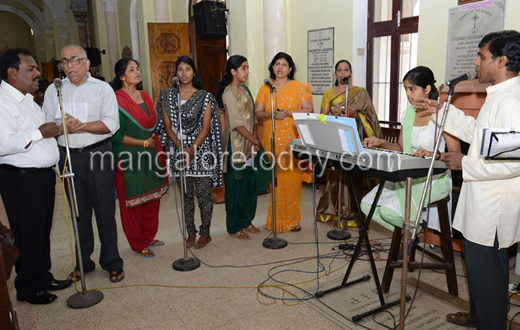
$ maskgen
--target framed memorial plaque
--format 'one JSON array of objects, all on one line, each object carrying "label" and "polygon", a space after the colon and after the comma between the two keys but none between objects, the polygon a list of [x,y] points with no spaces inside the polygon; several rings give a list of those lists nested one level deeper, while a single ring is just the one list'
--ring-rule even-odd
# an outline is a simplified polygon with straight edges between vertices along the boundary
[{"label": "framed memorial plaque", "polygon": [[331,88],[334,82],[334,28],[324,28],[326,29],[312,30],[308,30],[308,82],[311,86],[313,96],[314,95],[322,95],[329,88]]},{"label": "framed memorial plaque", "polygon": [[503,30],[505,14],[506,0],[490,0],[486,1],[481,1],[449,9],[449,23],[447,43],[446,70],[445,75],[446,81],[459,76],[465,72],[475,69],[474,62],[477,56],[478,50],[478,45],[483,36],[491,32],[499,31]]}]

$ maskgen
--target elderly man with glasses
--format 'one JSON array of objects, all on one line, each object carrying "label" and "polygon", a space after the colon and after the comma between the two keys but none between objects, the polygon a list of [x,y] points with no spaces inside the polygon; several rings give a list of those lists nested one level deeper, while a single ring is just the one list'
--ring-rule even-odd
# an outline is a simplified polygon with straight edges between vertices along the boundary
[{"label": "elderly man with glasses", "polygon": [[[85,274],[95,269],[95,264],[91,257],[94,247],[94,239],[92,223],[92,211],[94,211],[101,245],[99,261],[101,268],[110,273],[109,277],[111,282],[119,282],[124,278],[123,261],[119,254],[117,243],[117,233],[115,217],[115,177],[113,156],[110,138],[119,128],[118,108],[115,95],[112,89],[107,83],[92,77],[89,72],[90,62],[84,49],[76,44],[63,47],[60,63],[67,77],[63,80],[62,93],[66,124],[69,135],[69,146],[78,206],[78,227],[83,265]],[[48,122],[54,121],[61,122],[62,118],[55,84],[46,90],[44,108]],[[65,143],[65,136],[59,136],[58,141],[60,152],[59,170],[63,170],[66,156]],[[79,280],[80,273],[77,266],[75,271],[68,276]],[[60,125],[60,135],[64,132]]]}]

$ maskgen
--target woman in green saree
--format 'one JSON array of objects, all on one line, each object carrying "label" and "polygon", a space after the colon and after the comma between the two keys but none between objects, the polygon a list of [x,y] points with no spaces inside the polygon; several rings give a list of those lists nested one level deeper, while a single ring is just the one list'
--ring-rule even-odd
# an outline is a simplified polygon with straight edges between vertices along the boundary
[{"label": "woman in green saree", "polygon": [[[383,138],[382,132],[378,122],[377,115],[368,92],[363,87],[351,86],[352,75],[351,64],[346,60],[339,60],[335,66],[335,87],[327,90],[323,95],[321,109],[321,113],[326,115],[345,116],[355,118],[360,139],[371,137]],[[348,226],[358,226],[358,216],[354,206],[354,201],[349,188],[349,184],[347,175],[342,175],[342,169],[336,170],[328,170],[325,172],[326,180],[326,186],[321,195],[318,204],[316,212],[316,220],[322,222],[328,222],[334,219],[334,214],[337,214],[338,207],[341,207],[341,227],[344,228]],[[359,175],[351,174],[358,196],[361,196],[364,177]],[[341,201],[338,199],[338,195],[340,180],[340,175],[342,178],[343,189]]]}]

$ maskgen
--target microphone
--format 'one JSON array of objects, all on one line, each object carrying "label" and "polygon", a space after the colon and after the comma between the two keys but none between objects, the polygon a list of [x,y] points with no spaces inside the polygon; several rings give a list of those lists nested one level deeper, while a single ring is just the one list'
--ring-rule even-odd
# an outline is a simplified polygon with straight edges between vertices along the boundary
[{"label": "microphone", "polygon": [[54,83],[57,89],[61,89],[63,85],[63,83],[61,79],[60,78],[56,78],[54,81]]},{"label": "microphone", "polygon": [[270,90],[276,89],[270,80],[271,79],[266,78],[264,81],[264,84],[266,84],[272,89]]},{"label": "microphone", "polygon": [[340,83],[343,84],[348,84],[348,82],[351,76],[347,76],[349,77],[344,77],[340,79]]},{"label": "microphone", "polygon": [[174,77],[172,80],[173,85],[176,87],[180,87],[180,81],[178,77]]},{"label": "microphone", "polygon": [[462,81],[475,79],[476,75],[475,71],[473,70],[469,70],[463,74],[462,75],[451,80],[446,82],[446,85],[450,86],[448,87],[453,87],[457,84]]}]

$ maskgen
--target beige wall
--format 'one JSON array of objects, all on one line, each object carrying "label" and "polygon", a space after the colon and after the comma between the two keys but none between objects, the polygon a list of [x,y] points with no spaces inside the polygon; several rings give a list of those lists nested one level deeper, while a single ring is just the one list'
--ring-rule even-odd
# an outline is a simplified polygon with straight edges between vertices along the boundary
[{"label": "beige wall", "polygon": [[250,67],[250,74],[248,80],[248,85],[255,98],[265,78],[264,50],[263,17],[263,0],[250,0],[246,1],[240,0],[227,0],[227,8],[230,10],[228,16],[229,32],[228,30],[229,46],[229,55],[243,55],[248,59],[248,63]]},{"label": "beige wall", "polygon": [[[353,0],[329,0],[325,1],[299,0],[287,0],[289,4],[288,9],[289,16],[288,27],[288,53],[292,56],[298,70],[294,79],[308,83],[307,70],[307,35],[309,30],[320,29],[334,27],[334,63],[341,59],[346,59],[352,62],[353,29],[352,22],[353,16],[352,14]],[[319,112],[321,103],[322,95],[315,95],[313,98],[315,112]]]},{"label": "beige wall", "polygon": [[[449,24],[448,19],[449,9],[457,6],[458,0],[429,0],[427,1],[421,1],[419,25],[418,58],[417,65],[424,65],[430,67],[434,73],[437,81],[440,84],[445,81],[446,56],[447,46],[448,26]],[[520,1],[507,1],[506,6],[506,14],[504,28],[509,29],[520,30],[520,20],[518,20],[518,16],[512,13],[520,13]]]},{"label": "beige wall", "polygon": [[0,12],[0,31],[3,31],[0,35],[0,49],[5,47],[14,48],[27,48],[33,55],[37,55],[35,39],[30,33],[30,26],[19,16],[9,12]]},{"label": "beige wall", "polygon": [[132,43],[130,21],[130,8],[131,0],[118,0],[117,7],[118,27],[120,50],[119,57],[120,59],[124,48],[128,47],[132,50]]},{"label": "beige wall", "polygon": [[[334,60],[337,61],[342,58],[351,59],[352,49],[352,23],[352,8],[353,0],[327,0],[327,2],[306,0],[286,0],[286,16],[287,52],[292,56],[297,68],[295,79],[307,83],[307,32],[311,30],[335,27],[335,45]],[[241,54],[247,57],[250,67],[250,75],[248,79],[248,84],[255,97],[266,76],[264,53],[263,0],[227,0],[227,4],[230,11],[228,16],[229,28],[229,55]],[[313,96],[315,112],[319,112],[321,101],[321,96]],[[332,10],[324,10],[324,4],[329,8],[335,8]]]},{"label": "beige wall", "polygon": [[189,22],[188,15],[188,9],[189,1],[187,0],[169,0],[170,14],[170,22],[177,23],[187,23]]}]

